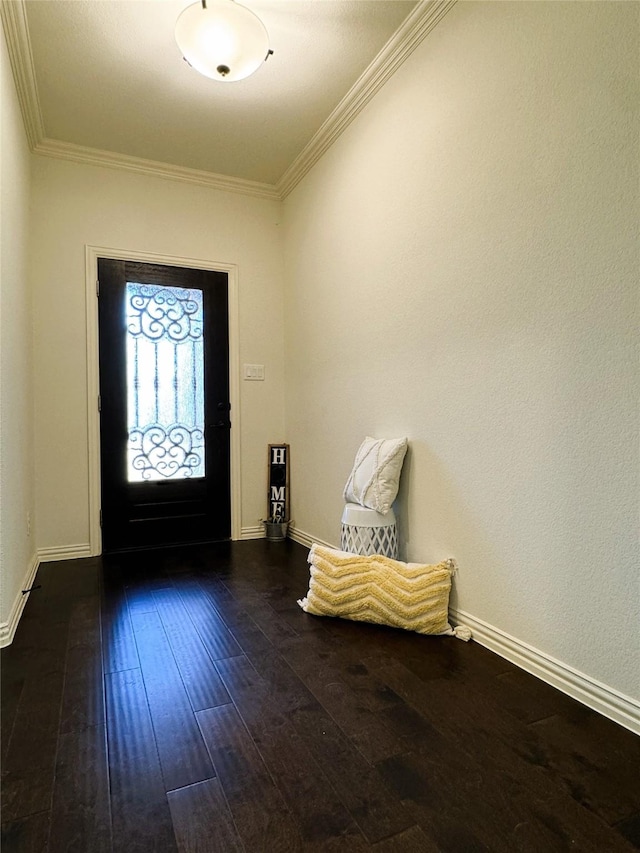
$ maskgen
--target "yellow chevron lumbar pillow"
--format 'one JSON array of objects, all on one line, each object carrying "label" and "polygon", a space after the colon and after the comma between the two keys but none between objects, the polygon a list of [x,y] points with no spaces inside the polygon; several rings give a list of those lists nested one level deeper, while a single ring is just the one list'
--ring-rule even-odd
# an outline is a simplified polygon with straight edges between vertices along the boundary
[{"label": "yellow chevron lumbar pillow", "polygon": [[309,554],[310,582],[307,596],[297,602],[309,614],[338,617],[387,625],[424,634],[453,635],[465,640],[470,639],[470,630],[463,626],[452,628],[448,621],[448,606],[452,575],[456,568],[453,560],[447,560],[435,565],[404,563],[380,555],[362,556],[313,544]]}]

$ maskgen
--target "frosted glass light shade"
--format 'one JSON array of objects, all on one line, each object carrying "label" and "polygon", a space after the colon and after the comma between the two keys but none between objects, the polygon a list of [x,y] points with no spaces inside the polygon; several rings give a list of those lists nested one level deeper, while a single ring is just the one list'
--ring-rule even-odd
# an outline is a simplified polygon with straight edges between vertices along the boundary
[{"label": "frosted glass light shade", "polygon": [[248,9],[230,0],[208,0],[205,9],[200,1],[191,5],[181,13],[176,22],[175,35],[178,45],[188,63],[199,72],[209,78],[229,82],[243,79],[254,73],[265,60],[269,51],[269,41],[267,31],[258,17]]}]

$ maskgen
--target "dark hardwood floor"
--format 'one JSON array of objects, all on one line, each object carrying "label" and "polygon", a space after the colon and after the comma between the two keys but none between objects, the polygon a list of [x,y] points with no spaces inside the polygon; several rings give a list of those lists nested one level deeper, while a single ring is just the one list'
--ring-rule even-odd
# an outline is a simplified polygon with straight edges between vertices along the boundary
[{"label": "dark hardwood floor", "polygon": [[307,550],[294,543],[256,541],[46,564],[41,566],[13,644],[2,651],[2,852],[157,853],[371,850],[379,853],[512,851],[628,851],[640,848],[640,739],[472,642],[420,636],[381,627],[308,616],[295,603],[308,589]]}]

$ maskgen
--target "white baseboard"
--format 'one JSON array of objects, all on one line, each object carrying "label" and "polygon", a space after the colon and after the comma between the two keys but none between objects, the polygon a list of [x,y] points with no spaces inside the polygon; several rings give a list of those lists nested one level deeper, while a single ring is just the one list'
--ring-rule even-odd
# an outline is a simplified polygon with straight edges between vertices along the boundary
[{"label": "white baseboard", "polygon": [[32,586],[39,564],[39,559],[35,553],[31,559],[17,594],[14,600],[9,617],[7,622],[0,623],[0,648],[7,646],[12,642],[21,616],[29,595],[21,593],[23,589],[28,589]]},{"label": "white baseboard", "polygon": [[263,525],[258,525],[256,526],[247,526],[241,528],[241,540],[248,540],[264,538],[265,536],[265,530]]},{"label": "white baseboard", "polygon": [[461,610],[450,610],[451,620],[454,624],[466,624],[472,631],[474,640],[530,673],[580,702],[637,734],[640,734],[640,702],[602,683],[470,614]]},{"label": "white baseboard", "polygon": [[288,531],[288,537],[299,544],[310,548],[315,543],[330,548],[339,548],[335,544],[331,544],[323,540],[313,536],[290,524]]},{"label": "white baseboard", "polygon": [[[313,543],[317,543],[326,547],[337,548],[338,546],[331,544],[309,534],[295,527],[295,525],[290,523],[287,532],[287,537],[304,546],[310,548]],[[266,537],[265,529],[263,525],[248,527],[242,527],[241,532],[241,540],[261,539]]]},{"label": "white baseboard", "polygon": [[37,552],[38,562],[46,562],[89,557],[92,556],[90,544],[81,544],[66,546],[55,546],[47,548],[40,548]]}]

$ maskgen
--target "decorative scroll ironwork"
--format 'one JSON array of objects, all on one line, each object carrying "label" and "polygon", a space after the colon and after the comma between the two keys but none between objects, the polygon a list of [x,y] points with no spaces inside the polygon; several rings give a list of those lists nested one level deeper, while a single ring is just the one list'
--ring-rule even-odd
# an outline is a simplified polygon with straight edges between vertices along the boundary
[{"label": "decorative scroll ironwork", "polygon": [[205,473],[204,440],[203,291],[147,284],[126,283],[125,319],[127,332],[128,444],[128,478],[130,482],[203,477]]},{"label": "decorative scroll ironwork", "polygon": [[199,339],[202,335],[202,300],[193,299],[193,292],[185,289],[133,283],[127,283],[127,307],[128,333],[134,337],[142,336],[155,341],[165,338],[175,342]]},{"label": "decorative scroll ironwork", "polygon": [[129,434],[129,446],[131,453],[130,464],[135,471],[139,472],[142,479],[151,480],[156,473],[165,478],[179,479],[192,477],[203,461],[204,436],[202,430],[195,428],[190,430],[184,426],[178,425],[165,429],[157,423],[142,429],[132,429]]}]

